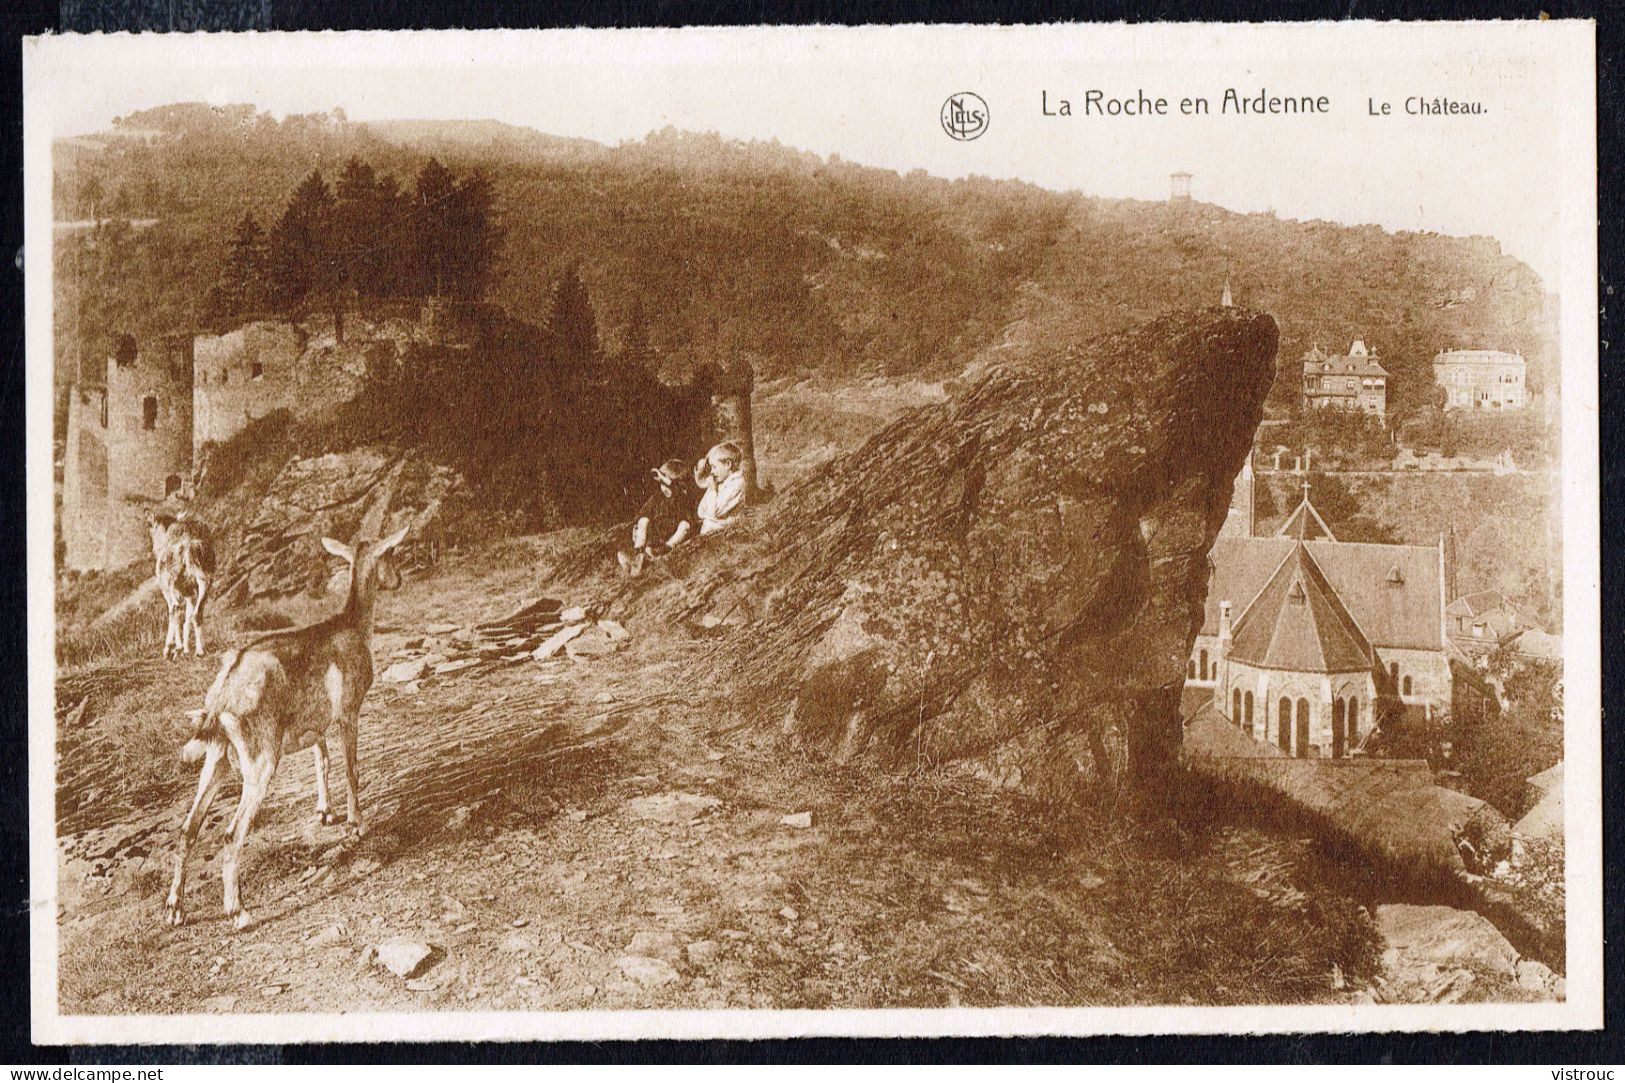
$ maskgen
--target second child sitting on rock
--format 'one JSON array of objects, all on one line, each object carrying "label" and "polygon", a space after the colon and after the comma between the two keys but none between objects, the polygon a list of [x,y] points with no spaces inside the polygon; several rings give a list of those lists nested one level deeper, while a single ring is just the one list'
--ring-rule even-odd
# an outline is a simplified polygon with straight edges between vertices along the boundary
[{"label": "second child sitting on rock", "polygon": [[633,530],[631,551],[618,551],[617,562],[633,577],[640,575],[646,560],[659,557],[688,539],[693,529],[692,518],[693,499],[686,482],[686,465],[682,460],[671,459],[652,471],[660,487],[660,491],[652,495],[640,510]]},{"label": "second child sitting on rock", "polygon": [[703,536],[714,533],[729,525],[744,502],[745,480],[741,467],[742,453],[738,445],[730,441],[714,445],[707,456],[696,463],[694,474],[695,484],[703,489],[698,505],[699,533]]}]

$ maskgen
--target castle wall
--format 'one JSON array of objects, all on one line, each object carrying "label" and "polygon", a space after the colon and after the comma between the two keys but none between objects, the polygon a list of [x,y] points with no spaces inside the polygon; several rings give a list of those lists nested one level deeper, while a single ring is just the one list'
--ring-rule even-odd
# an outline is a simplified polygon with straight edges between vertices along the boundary
[{"label": "castle wall", "polygon": [[296,400],[296,368],[307,341],[305,333],[295,324],[278,321],[258,321],[220,335],[200,335],[195,339],[191,402],[192,416],[192,452],[200,457],[205,444],[223,442],[240,432],[249,422],[279,409],[292,409]]},{"label": "castle wall", "polygon": [[102,424],[106,390],[101,386],[74,384],[69,391],[61,512],[59,526],[62,533],[64,566],[71,569],[84,570],[103,567],[105,549],[105,518],[108,480],[105,432]]},{"label": "castle wall", "polygon": [[116,567],[150,556],[150,543],[144,516],[151,502],[161,501],[190,481],[193,443],[192,396],[193,357],[190,337],[150,343],[126,365],[113,358],[107,364],[108,425],[106,431],[107,489],[103,567]]}]

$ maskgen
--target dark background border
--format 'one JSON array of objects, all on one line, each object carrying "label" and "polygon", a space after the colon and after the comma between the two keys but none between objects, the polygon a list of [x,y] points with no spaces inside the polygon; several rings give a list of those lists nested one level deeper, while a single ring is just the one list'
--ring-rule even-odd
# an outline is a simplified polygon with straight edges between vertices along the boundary
[{"label": "dark background border", "polygon": [[[1552,1065],[1625,1062],[1620,982],[1622,934],[1618,884],[1606,877],[1604,905],[1605,1031],[1580,1033],[1043,1039],[810,1039],[787,1041],[694,1041],[106,1047],[36,1047],[29,1042],[29,902],[27,894],[26,578],[24,521],[21,36],[55,31],[276,30],[716,25],[919,22],[1028,23],[1067,20],[1103,22],[1495,18],[1598,18],[1597,52],[1600,250],[1603,701],[1606,715],[1622,716],[1617,658],[1625,593],[1618,569],[1606,558],[1621,535],[1618,516],[1625,470],[1618,453],[1619,416],[1625,405],[1625,377],[1612,369],[1622,324],[1610,299],[1621,272],[1618,249],[1624,181],[1618,140],[1625,110],[1618,69],[1625,52],[1612,6],[1588,2],[1311,2],[1292,0],[1263,7],[1240,0],[1070,3],[895,0],[756,0],[750,3],[638,0],[469,1],[304,0],[13,0],[3,20],[4,135],[0,174],[0,253],[8,254],[0,296],[0,613],[0,863],[0,1064],[431,1062],[468,1064],[554,1062],[639,1063],[693,1062],[758,1063],[1092,1062],[1109,1064],[1241,1062],[1318,1063],[1524,1063]],[[1619,727],[1603,727],[1604,869],[1611,871],[1622,842],[1617,800],[1623,750]]]}]

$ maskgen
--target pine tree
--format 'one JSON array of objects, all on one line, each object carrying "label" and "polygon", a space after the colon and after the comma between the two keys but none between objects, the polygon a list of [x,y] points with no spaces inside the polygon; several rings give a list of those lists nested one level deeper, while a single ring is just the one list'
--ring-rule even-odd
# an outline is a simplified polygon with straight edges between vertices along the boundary
[{"label": "pine tree", "polygon": [[626,330],[624,334],[621,358],[626,363],[646,367],[653,367],[654,355],[650,342],[650,325],[641,298],[634,297],[628,314]]},{"label": "pine tree", "polygon": [[281,216],[270,231],[268,247],[269,299],[273,306],[281,310],[293,309],[335,288],[338,280],[331,234],[333,195],[318,169],[307,176],[295,190]]},{"label": "pine tree", "polygon": [[379,276],[376,266],[379,256],[381,216],[378,182],[371,165],[351,156],[334,185],[333,244],[336,269],[342,289],[364,295],[376,295]]},{"label": "pine tree", "polygon": [[454,176],[438,159],[431,157],[417,173],[411,204],[412,247],[416,257],[415,275],[417,288],[409,292],[446,296],[452,277],[452,265],[459,239],[450,227],[449,213],[453,208],[457,188]]},{"label": "pine tree", "polygon": [[246,213],[234,228],[218,296],[219,315],[236,316],[255,311],[264,304],[267,250],[264,232],[252,213]]},{"label": "pine tree", "polygon": [[489,179],[481,170],[475,170],[456,184],[449,200],[444,218],[446,232],[454,241],[446,260],[447,279],[443,284],[445,293],[462,299],[477,299],[483,295],[492,270],[499,231],[492,219],[491,209],[493,196]]},{"label": "pine tree", "polygon": [[581,278],[578,264],[572,263],[566,268],[554,290],[548,324],[549,331],[560,360],[566,362],[591,360],[598,356],[599,346],[595,315],[587,289]]}]

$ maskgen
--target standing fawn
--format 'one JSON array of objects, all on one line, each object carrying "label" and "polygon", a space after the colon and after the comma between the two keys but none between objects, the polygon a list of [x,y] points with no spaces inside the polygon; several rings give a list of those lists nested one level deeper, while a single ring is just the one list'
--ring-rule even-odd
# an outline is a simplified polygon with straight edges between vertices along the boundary
[{"label": "standing fawn", "polygon": [[190,640],[198,657],[204,653],[200,623],[204,603],[215,568],[215,559],[211,540],[195,523],[165,513],[148,511],[147,518],[157,580],[168,610],[168,622],[163,652],[165,658],[182,656],[186,651]]},{"label": "standing fawn", "polygon": [[348,833],[354,840],[366,832],[358,797],[357,730],[359,710],[374,678],[370,646],[376,590],[397,588],[401,577],[389,553],[404,539],[407,527],[375,544],[357,542],[354,548],[324,536],[322,546],[351,565],[351,583],[343,610],[319,623],[263,636],[240,650],[228,650],[202,709],[190,712],[195,728],[181,755],[188,761],[203,760],[196,797],[181,826],[182,841],[166,906],[168,923],[181,924],[187,857],[222,778],[220,760],[229,753],[243,779],[239,804],[226,830],[229,838],[222,855],[224,911],[242,929],[252,920],[239,899],[240,854],[284,751],[314,746],[317,816],[323,825],[340,822],[329,808],[327,731],[337,724],[346,772]]}]

